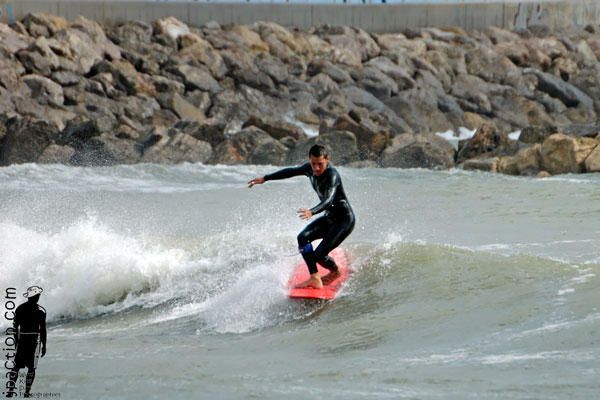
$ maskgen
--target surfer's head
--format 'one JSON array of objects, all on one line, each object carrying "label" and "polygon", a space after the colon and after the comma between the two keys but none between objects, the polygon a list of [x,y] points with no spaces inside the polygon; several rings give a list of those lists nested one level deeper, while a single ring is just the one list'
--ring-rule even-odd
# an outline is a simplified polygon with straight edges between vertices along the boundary
[{"label": "surfer's head", "polygon": [[327,150],[324,146],[316,144],[311,147],[309,151],[309,158],[312,170],[315,176],[319,176],[327,169],[329,162],[329,156]]}]

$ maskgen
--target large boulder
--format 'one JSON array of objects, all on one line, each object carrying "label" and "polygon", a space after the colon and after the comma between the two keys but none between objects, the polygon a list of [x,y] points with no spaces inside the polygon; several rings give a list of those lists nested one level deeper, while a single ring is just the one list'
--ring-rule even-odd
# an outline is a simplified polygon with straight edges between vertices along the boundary
[{"label": "large boulder", "polygon": [[287,164],[298,164],[306,162],[308,158],[308,152],[313,145],[318,144],[326,146],[329,151],[330,160],[336,164],[343,165],[359,160],[356,136],[353,133],[345,131],[335,131],[320,135],[304,140],[298,141],[288,155]]},{"label": "large boulder", "polygon": [[174,73],[183,78],[187,90],[196,90],[196,89],[213,93],[218,93],[223,90],[219,83],[215,80],[208,70],[204,67],[198,67],[186,64],[182,64],[171,70]]},{"label": "large boulder", "polygon": [[365,63],[364,66],[376,68],[394,80],[397,86],[398,90],[403,90],[410,89],[416,86],[416,83],[412,76],[412,71],[406,67],[401,66],[395,63],[391,60],[389,58],[380,56],[372,59]]},{"label": "large boulder", "polygon": [[364,118],[356,112],[351,112],[350,116],[342,115],[336,119],[331,129],[334,131],[345,131],[352,132],[356,137],[359,154],[359,158],[362,160],[368,159],[373,160],[377,160],[385,148],[391,142],[391,135],[389,131],[378,125],[373,121],[367,118]]},{"label": "large boulder", "polygon": [[463,170],[471,171],[496,172],[498,172],[499,158],[497,157],[491,157],[493,158],[481,159],[476,159],[466,160],[462,165]]},{"label": "large boulder", "polygon": [[319,58],[315,58],[309,63],[307,67],[307,74],[310,76],[314,76],[318,74],[322,73],[328,76],[336,82],[341,83],[351,82],[352,78],[348,72],[341,68],[331,63],[330,61]]},{"label": "large boulder", "polygon": [[27,49],[21,50],[16,54],[19,60],[29,73],[36,72],[44,76],[48,76],[60,66],[60,60],[50,47],[48,39],[43,36],[39,36]]},{"label": "large boulder", "polygon": [[597,147],[598,143],[595,139],[587,138],[574,138],[561,133],[557,133],[550,136],[544,141],[541,147],[541,153],[543,169],[553,175],[569,173],[580,173],[585,171],[585,161],[595,148]]},{"label": "large boulder", "polygon": [[212,162],[222,164],[273,164],[278,165],[282,164],[286,157],[288,149],[264,131],[254,126],[249,126],[232,135],[216,147]]},{"label": "large boulder", "polygon": [[494,126],[485,124],[478,129],[473,137],[469,139],[460,141],[458,149],[457,162],[460,163],[472,158],[487,158],[500,155],[513,155],[518,150],[518,146],[508,138],[507,133],[498,132]]},{"label": "large boulder", "polygon": [[596,146],[594,149],[586,159],[585,162],[585,166],[586,172],[600,172],[600,146]]},{"label": "large boulder", "polygon": [[131,140],[118,138],[112,134],[108,133],[104,133],[99,136],[93,137],[81,145],[70,159],[70,163],[74,165],[85,166],[106,166],[120,164],[132,164],[140,161],[140,155],[139,147],[135,141]]},{"label": "large boulder", "polygon": [[12,29],[7,25],[3,23],[0,23],[0,49],[4,50],[9,54],[14,54],[21,50],[27,49],[34,40],[28,36],[19,33]]},{"label": "large boulder", "polygon": [[68,21],[61,17],[46,13],[32,13],[25,16],[22,21],[25,27],[31,36],[36,37],[42,36],[45,37],[49,37],[64,29],[66,29],[69,25]]},{"label": "large boulder", "polygon": [[248,27],[244,25],[234,25],[229,32],[233,33],[239,37],[240,39],[251,52],[256,53],[269,53],[269,48],[268,44],[264,42],[259,34]]},{"label": "large boulder", "polygon": [[191,121],[179,121],[173,126],[182,132],[190,135],[196,139],[202,141],[207,142],[214,148],[225,141],[226,141],[227,137],[225,134],[226,124],[223,122],[208,121],[208,120],[202,123]]},{"label": "large boulder", "polygon": [[46,164],[69,164],[71,159],[75,153],[75,149],[69,146],[63,146],[55,144],[51,144],[44,150],[37,160],[37,163]]},{"label": "large boulder", "polygon": [[159,96],[158,99],[159,103],[163,109],[167,109],[173,111],[180,119],[185,120],[201,122],[205,121],[206,117],[203,111],[194,106],[178,93],[166,93]]},{"label": "large boulder", "polygon": [[371,67],[367,67],[362,70],[362,75],[358,83],[363,88],[368,91],[380,100],[384,100],[398,94],[399,88],[394,80],[377,68]]},{"label": "large boulder", "polygon": [[0,150],[0,165],[6,166],[6,165],[32,162],[36,162],[45,149],[50,145],[52,141],[58,134],[56,128],[43,121],[15,117],[10,119],[6,123],[6,132]]},{"label": "large boulder", "polygon": [[154,21],[153,25],[155,34],[164,36],[176,43],[178,38],[191,32],[189,27],[186,24],[174,17],[167,17]]},{"label": "large boulder", "polygon": [[47,78],[39,75],[31,74],[22,77],[23,82],[25,82],[31,91],[31,95],[38,103],[59,106],[63,105],[64,101],[64,96],[62,87],[58,84]]},{"label": "large boulder", "polygon": [[141,161],[154,163],[173,164],[185,162],[198,162],[205,163],[209,161],[212,155],[212,149],[209,143],[197,139],[174,128],[169,129],[161,128],[154,128],[142,142],[141,150],[142,154]]},{"label": "large boulder", "polygon": [[252,116],[243,124],[243,128],[251,126],[257,127],[267,133],[272,137],[279,140],[285,137],[291,137],[297,140],[307,137],[302,128],[289,122],[274,118],[261,118],[256,116]]},{"label": "large boulder", "polygon": [[394,138],[391,146],[385,149],[382,156],[381,163],[383,167],[410,168],[448,169],[454,167],[455,163],[454,159],[455,151],[451,144],[447,141],[434,134],[407,134],[398,135]]},{"label": "large boulder", "polygon": [[193,65],[199,62],[206,66],[214,78],[221,79],[227,74],[228,69],[223,59],[218,51],[214,49],[210,43],[204,39],[193,33],[181,36],[180,40],[181,48],[174,58],[181,64],[183,63]]},{"label": "large boulder", "polygon": [[515,160],[516,168],[519,175],[531,176],[535,176],[541,171],[542,167],[541,144],[538,143],[530,147],[522,149],[514,156]]},{"label": "large boulder", "polygon": [[568,107],[576,107],[580,104],[589,109],[593,109],[594,103],[592,99],[578,88],[571,84],[562,80],[562,79],[551,74],[545,73],[535,69],[526,69],[523,73],[535,75],[538,79],[538,88],[539,90],[559,99]]},{"label": "large boulder", "polygon": [[530,126],[523,128],[519,137],[519,141],[521,142],[530,144],[541,143],[548,137],[553,134],[558,132],[557,127],[553,126]]}]

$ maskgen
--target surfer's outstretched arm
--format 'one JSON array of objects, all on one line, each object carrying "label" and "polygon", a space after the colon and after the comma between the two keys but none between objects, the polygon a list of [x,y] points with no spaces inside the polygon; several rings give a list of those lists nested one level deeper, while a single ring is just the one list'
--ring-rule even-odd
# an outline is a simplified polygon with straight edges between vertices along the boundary
[{"label": "surfer's outstretched arm", "polygon": [[282,169],[270,174],[268,174],[263,177],[254,178],[248,182],[248,186],[251,187],[257,184],[262,184],[270,180],[278,180],[285,179],[297,176],[306,175],[310,174],[310,164],[307,163],[300,166],[294,167],[290,167]]}]

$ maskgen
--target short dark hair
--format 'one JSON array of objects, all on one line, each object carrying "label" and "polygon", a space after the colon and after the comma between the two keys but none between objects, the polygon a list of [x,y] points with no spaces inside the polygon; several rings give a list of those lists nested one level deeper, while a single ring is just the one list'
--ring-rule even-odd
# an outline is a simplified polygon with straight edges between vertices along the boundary
[{"label": "short dark hair", "polygon": [[329,156],[327,149],[325,146],[319,144],[315,144],[310,148],[309,152],[309,156],[318,157],[324,156],[326,158],[330,157]]}]

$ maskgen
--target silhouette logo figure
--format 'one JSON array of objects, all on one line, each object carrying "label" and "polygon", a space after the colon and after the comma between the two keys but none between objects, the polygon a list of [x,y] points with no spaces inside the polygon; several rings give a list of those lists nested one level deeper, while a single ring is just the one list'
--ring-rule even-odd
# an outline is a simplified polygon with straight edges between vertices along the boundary
[{"label": "silhouette logo figure", "polygon": [[43,289],[38,286],[31,286],[23,296],[27,298],[27,302],[20,304],[16,310],[13,324],[16,346],[16,352],[13,369],[9,373],[9,380],[11,384],[6,397],[15,397],[20,395],[16,392],[19,371],[23,368],[27,368],[25,391],[22,397],[31,397],[30,392],[35,376],[35,372],[40,353],[42,357],[46,354],[46,310],[38,304]]}]

